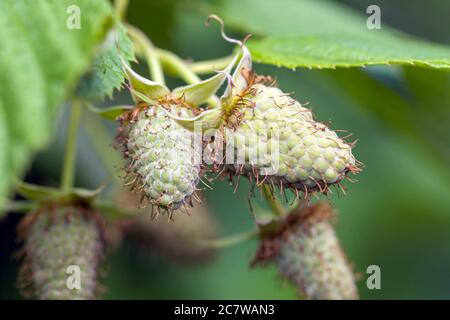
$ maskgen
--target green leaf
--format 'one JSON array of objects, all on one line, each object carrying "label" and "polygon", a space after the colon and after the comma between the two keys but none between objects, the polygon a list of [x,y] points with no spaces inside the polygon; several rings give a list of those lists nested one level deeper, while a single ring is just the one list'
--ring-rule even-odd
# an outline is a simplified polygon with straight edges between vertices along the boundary
[{"label": "green leaf", "polygon": [[355,67],[377,64],[392,64],[411,65],[443,69],[450,69],[450,47],[430,43],[410,37],[383,24],[381,30],[371,30],[366,27],[367,15],[363,12],[358,12],[339,4],[322,0],[285,0],[269,1],[247,0],[219,1],[217,5],[199,6],[201,11],[213,10],[220,13],[226,25],[247,33],[248,31],[261,38],[248,41],[248,46],[256,62],[264,63],[291,68],[301,67],[316,68]]},{"label": "green leaf", "polygon": [[[59,108],[88,65],[94,48],[103,40],[111,20],[111,8],[107,0],[50,0],[44,1],[22,0],[1,0],[0,5],[0,38],[2,42],[0,49],[0,146],[2,151],[0,155],[0,207],[4,202],[14,176],[20,175],[33,152],[43,147],[49,142]],[[80,29],[69,29],[67,21],[75,18],[74,4],[80,9]]]},{"label": "green leaf", "polygon": [[411,65],[450,70],[450,47],[404,38],[380,36],[371,36],[349,35],[339,34],[341,35],[325,35],[303,36],[285,38],[281,37],[270,37],[263,39],[249,42],[248,46],[256,62],[271,64],[291,68],[301,67],[316,68],[359,67],[370,65],[383,65],[388,64]]},{"label": "green leaf", "polygon": [[120,89],[125,79],[120,57],[128,61],[134,60],[134,52],[133,45],[124,28],[120,23],[116,23],[116,27],[109,32],[104,42],[99,49],[94,58],[91,68],[81,81],[77,90],[77,95],[88,100],[102,100],[107,96],[111,99],[114,89]]},{"label": "green leaf", "polygon": [[208,15],[216,11],[224,20],[226,27],[231,26],[244,32],[248,32],[258,36],[290,36],[320,34],[351,33],[367,32],[366,23],[366,17],[349,8],[332,1],[314,0],[273,0],[269,1],[247,0],[223,0],[214,5],[200,5],[196,8]]}]

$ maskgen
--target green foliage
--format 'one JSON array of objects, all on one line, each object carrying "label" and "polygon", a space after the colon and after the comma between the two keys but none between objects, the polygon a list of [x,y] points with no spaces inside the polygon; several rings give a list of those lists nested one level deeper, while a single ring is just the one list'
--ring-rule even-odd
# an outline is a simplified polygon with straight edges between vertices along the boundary
[{"label": "green foliage", "polygon": [[450,122],[450,73],[427,69],[404,68],[404,77],[406,84],[412,95],[412,103],[415,111],[410,113],[414,116],[416,128],[427,138],[428,143],[438,151],[445,161],[446,165],[450,162],[450,150],[448,147],[450,144],[450,132],[447,127]]},{"label": "green foliage", "polygon": [[227,25],[231,25],[238,29],[248,32],[258,36],[293,36],[317,34],[334,34],[339,33],[350,34],[356,34],[366,32],[366,19],[352,10],[344,7],[332,1],[314,0],[285,0],[269,1],[247,0],[223,0],[211,7],[207,6],[199,8],[205,13],[218,12]]},{"label": "green foliage", "polygon": [[249,41],[248,45],[256,62],[264,63],[291,68],[301,67],[320,68],[354,67],[377,64],[395,64],[423,66],[437,68],[450,69],[450,48],[416,40],[401,33],[382,26],[382,30],[369,30],[366,25],[366,17],[337,4],[328,1],[308,0],[295,1],[291,0],[269,1],[245,0],[239,1],[221,1],[214,8],[221,13],[226,23],[242,31],[253,33],[264,38]]},{"label": "green foliage", "polygon": [[[32,152],[41,148],[49,141],[57,113],[64,99],[88,65],[94,47],[104,38],[107,25],[111,20],[111,8],[107,1],[73,0],[56,0],[42,1],[20,0],[0,0],[0,38],[2,42],[0,53],[0,131],[0,143],[2,150],[0,154],[0,205],[3,203],[9,189],[13,176],[21,174]],[[78,5],[81,13],[81,29],[67,29],[66,21],[73,12],[67,11],[70,5]]]},{"label": "green foliage", "polygon": [[107,96],[111,99],[114,89],[119,89],[122,85],[125,79],[121,63],[120,57],[128,61],[134,60],[134,54],[133,45],[124,28],[121,24],[117,23],[115,28],[110,31],[106,39],[95,56],[92,64],[92,68],[85,76],[80,83],[78,88],[77,95],[88,100],[102,100]]},{"label": "green foliage", "polygon": [[421,66],[435,68],[450,69],[450,48],[421,41],[397,37],[342,35],[322,35],[302,36],[285,38],[279,37],[271,37],[250,42],[249,46],[254,58],[258,62],[293,68],[299,67],[318,68],[357,67],[369,65],[392,64]]}]

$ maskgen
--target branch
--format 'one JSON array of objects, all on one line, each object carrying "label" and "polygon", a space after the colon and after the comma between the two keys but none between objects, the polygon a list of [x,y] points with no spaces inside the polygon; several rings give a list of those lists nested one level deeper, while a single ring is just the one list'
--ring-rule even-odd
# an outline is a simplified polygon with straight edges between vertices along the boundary
[{"label": "branch", "polygon": [[75,165],[76,150],[78,130],[79,122],[81,115],[82,111],[82,107],[80,102],[77,100],[72,103],[71,108],[71,113],[69,123],[69,127],[67,132],[66,143],[61,182],[61,188],[63,192],[69,192],[72,188],[74,183]]},{"label": "branch", "polygon": [[165,80],[163,71],[160,63],[159,58],[156,52],[156,49],[151,41],[142,31],[135,27],[128,24],[126,25],[129,35],[134,38],[136,46],[140,46],[143,51],[146,60],[149,67],[152,80],[161,84],[165,84]]}]

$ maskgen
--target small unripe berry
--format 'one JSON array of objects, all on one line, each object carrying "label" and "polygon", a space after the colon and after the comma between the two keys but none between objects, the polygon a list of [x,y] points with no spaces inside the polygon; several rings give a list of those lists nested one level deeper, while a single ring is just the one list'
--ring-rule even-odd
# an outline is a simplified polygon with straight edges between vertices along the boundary
[{"label": "small unripe berry", "polygon": [[[99,264],[103,256],[105,248],[101,230],[95,214],[91,210],[75,206],[66,207],[44,207],[28,215],[21,223],[21,235],[24,239],[24,249],[25,259],[19,277],[19,284],[24,290],[40,299],[47,300],[67,300],[90,299],[96,298],[99,269]],[[73,284],[69,277],[78,277],[73,279]]]},{"label": "small unripe berry", "polygon": [[[230,171],[247,176],[253,180],[260,181],[284,188],[288,188],[307,193],[313,191],[326,192],[330,185],[339,183],[348,172],[358,172],[356,161],[351,151],[351,145],[347,143],[325,125],[314,120],[312,112],[293,99],[276,87],[267,86],[261,83],[254,83],[242,92],[239,99],[233,101],[235,105],[225,107],[231,110],[228,118],[225,123],[225,130],[226,150],[233,149],[236,164],[226,167]],[[255,75],[250,75],[250,84]]]},{"label": "small unripe berry", "polygon": [[121,132],[118,138],[124,150],[125,157],[128,161],[126,168],[129,180],[133,190],[141,192],[151,205],[161,207],[170,211],[180,208],[183,204],[191,204],[191,198],[196,190],[196,186],[199,180],[200,164],[195,160],[194,147],[194,133],[181,125],[175,120],[168,116],[164,110],[180,117],[189,118],[193,116],[193,111],[186,106],[170,103],[150,106],[142,104],[129,114],[129,118],[123,117],[121,121]]},{"label": "small unripe berry", "polygon": [[264,239],[257,255],[256,261],[271,259],[279,269],[281,275],[293,283],[297,288],[300,296],[310,299],[331,300],[358,299],[358,294],[353,273],[349,265],[332,226],[329,221],[331,206],[324,204],[320,204],[300,211],[291,215],[281,231]]},{"label": "small unripe berry", "polygon": [[356,173],[360,170],[352,153],[352,145],[346,142],[326,126],[314,120],[312,112],[290,97],[290,95],[273,86],[274,82],[270,77],[261,76],[252,71],[252,62],[251,55],[244,43],[224,36],[227,41],[241,44],[242,56],[232,76],[230,76],[228,86],[221,100],[222,123],[219,136],[223,137],[224,146],[214,145],[213,149],[225,149],[225,156],[214,163],[214,169],[223,172],[228,172],[230,176],[244,175],[259,186],[264,183],[277,187],[281,190],[289,188],[296,193],[304,192],[306,197],[308,193],[318,191],[326,194],[330,185],[337,184],[350,172]]}]

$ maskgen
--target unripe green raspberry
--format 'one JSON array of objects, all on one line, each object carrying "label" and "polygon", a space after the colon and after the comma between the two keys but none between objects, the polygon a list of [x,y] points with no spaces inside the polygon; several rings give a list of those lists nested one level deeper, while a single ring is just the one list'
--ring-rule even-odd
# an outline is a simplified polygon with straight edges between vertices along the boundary
[{"label": "unripe green raspberry", "polygon": [[169,103],[153,106],[141,105],[133,112],[132,119],[122,120],[122,125],[120,138],[125,151],[125,155],[129,162],[126,168],[133,191],[142,192],[150,204],[165,208],[170,211],[177,209],[183,205],[191,202],[191,198],[196,190],[196,186],[199,180],[200,168],[199,161],[195,161],[194,146],[194,133],[181,125],[167,114],[163,109],[172,114],[184,118],[189,118],[193,116],[192,110],[179,104]]},{"label": "unripe green raspberry", "polygon": [[232,101],[233,105],[226,107],[229,111],[225,129],[226,150],[233,150],[235,161],[234,165],[228,166],[228,170],[247,176],[255,180],[260,181],[305,192],[316,191],[326,192],[329,185],[339,183],[349,171],[358,172],[356,161],[351,151],[351,146],[326,126],[314,120],[312,112],[293,99],[276,87],[267,86],[261,83],[255,83],[250,86],[239,96]]},{"label": "unripe green raspberry", "polygon": [[264,242],[260,250],[258,259],[268,259],[263,255],[271,252],[271,257],[282,275],[296,286],[300,295],[309,299],[331,300],[358,299],[358,294],[353,273],[349,265],[332,226],[329,221],[330,215],[330,206],[322,204],[305,209],[291,217],[282,233]]},{"label": "unripe green raspberry", "polygon": [[[350,172],[357,173],[359,169],[351,150],[351,146],[326,126],[314,120],[312,112],[274,86],[270,77],[260,76],[253,72],[251,54],[243,42],[229,38],[222,34],[226,40],[240,45],[242,52],[240,60],[232,76],[230,74],[228,86],[221,98],[222,125],[220,135],[225,142],[225,166],[216,161],[214,168],[229,172],[232,176],[244,175],[259,185],[263,183],[278,187],[282,190],[290,187],[296,194],[300,191],[306,193],[318,191],[326,193],[330,185],[337,184]],[[214,149],[221,149],[216,143]]]},{"label": "unripe green raspberry", "polygon": [[350,145],[337,136],[336,132],[331,130],[321,123],[314,121],[311,111],[303,107],[278,88],[266,86],[262,84],[254,84],[247,90],[245,95],[238,101],[227,121],[225,132],[225,138],[228,148],[234,148],[236,163],[228,168],[240,174],[248,175],[252,178],[282,187],[286,187],[306,192],[318,190],[325,193],[329,185],[339,183],[349,171],[358,171]]},{"label": "unripe green raspberry", "polygon": [[[91,299],[96,298],[99,263],[103,257],[104,249],[104,242],[94,212],[78,207],[68,207],[50,208],[44,207],[29,215],[21,224],[23,230],[25,260],[19,276],[19,283],[24,287],[31,287],[31,293],[41,300],[66,300]],[[68,281],[73,271],[69,270],[74,266],[79,269],[80,288],[68,286]]]}]

